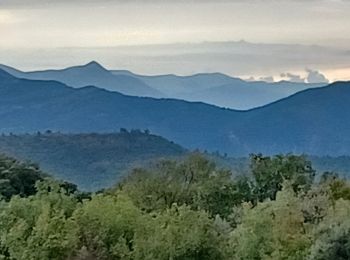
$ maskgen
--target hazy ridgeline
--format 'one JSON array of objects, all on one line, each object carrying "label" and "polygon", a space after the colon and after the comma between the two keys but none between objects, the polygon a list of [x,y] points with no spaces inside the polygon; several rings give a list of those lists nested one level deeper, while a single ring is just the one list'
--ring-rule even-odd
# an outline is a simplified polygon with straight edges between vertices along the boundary
[{"label": "hazy ridgeline", "polygon": [[127,70],[108,70],[98,63],[94,61],[87,64],[65,68],[60,70],[50,70],[25,72],[0,64],[0,69],[5,71],[18,78],[34,80],[53,80],[58,81],[75,88],[79,88],[87,86],[93,86],[104,89],[121,93],[127,95],[160,98],[174,98],[183,100],[203,102],[221,107],[243,110],[259,107],[286,97],[306,89],[326,86],[328,82],[317,83],[295,82],[284,81],[278,82],[252,81],[247,81],[220,73],[203,73],[187,76],[179,76],[171,74],[151,76],[139,75]]}]

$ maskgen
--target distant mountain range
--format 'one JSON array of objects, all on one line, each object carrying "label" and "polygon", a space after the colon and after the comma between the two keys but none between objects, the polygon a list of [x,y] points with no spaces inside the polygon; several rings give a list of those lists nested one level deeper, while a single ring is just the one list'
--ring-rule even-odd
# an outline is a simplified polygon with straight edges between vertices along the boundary
[{"label": "distant mountain range", "polygon": [[134,74],[128,71],[111,71],[116,75],[129,75],[141,80],[153,88],[163,93],[168,97],[190,101],[199,101],[218,106],[240,110],[245,110],[265,105],[296,93],[306,89],[324,86],[327,84],[322,83],[312,84],[283,81],[272,83],[261,81],[245,81],[241,79],[231,77],[221,73],[197,74],[190,76],[163,75],[157,76],[143,76]]},{"label": "distant mountain range", "polygon": [[19,79],[0,69],[0,132],[23,133],[50,130],[73,133],[102,132],[111,132],[120,128],[135,129],[148,129],[153,133],[163,136],[187,148],[193,149],[198,148],[204,150],[225,152],[231,155],[246,155],[252,152],[261,152],[267,154],[273,154],[283,152],[305,153],[315,155],[350,155],[350,83],[344,82],[335,83],[325,87],[306,90],[271,104],[258,108],[246,111],[241,111],[225,109],[202,103],[168,99],[161,99],[127,96],[116,92],[112,92],[90,86],[77,89],[72,88],[60,82]]},{"label": "distant mountain range", "polygon": [[52,80],[59,81],[69,86],[77,88],[88,86],[94,86],[113,91],[116,91],[124,94],[136,96],[144,96],[161,97],[163,94],[149,86],[139,79],[125,75],[115,75],[104,68],[99,64],[95,62],[91,62],[85,65],[72,67],[60,70],[52,70],[28,72],[23,72],[7,66],[0,65],[0,69],[4,70],[16,77],[21,78],[37,80]]},{"label": "distant mountain range", "polygon": [[189,101],[197,101],[228,108],[244,110],[262,106],[306,89],[324,86],[324,83],[314,84],[300,83],[296,83],[284,81],[273,83],[264,82],[262,81],[250,82],[228,76],[220,73],[200,74],[189,76],[163,75],[157,76],[148,76],[138,75],[126,70],[110,71],[93,61],[85,65],[72,67],[60,70],[52,70],[28,72],[23,72],[4,65],[0,65],[0,69],[4,70],[16,77],[21,78],[37,80],[52,80],[59,81],[69,86],[77,88],[88,86],[94,86],[108,90],[119,92],[127,95],[160,98],[174,98]]}]

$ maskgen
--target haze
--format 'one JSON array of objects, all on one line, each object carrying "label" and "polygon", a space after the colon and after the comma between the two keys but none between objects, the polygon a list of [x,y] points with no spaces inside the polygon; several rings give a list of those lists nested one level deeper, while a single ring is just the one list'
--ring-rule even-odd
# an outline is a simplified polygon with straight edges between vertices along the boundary
[{"label": "haze", "polygon": [[129,69],[138,73],[151,74],[173,73],[186,75],[191,73],[220,71],[234,76],[259,78],[272,76],[276,79],[282,79],[281,75],[290,74],[305,77],[308,69],[322,72],[329,80],[349,79],[350,71],[350,52],[347,48],[350,42],[350,2],[342,0],[279,1],[275,0],[201,1],[192,0],[188,1],[141,1],[103,0],[99,1],[85,0],[61,1],[39,0],[1,0],[0,5],[0,53],[3,63],[26,70],[62,67],[87,62],[94,59],[113,69]]}]

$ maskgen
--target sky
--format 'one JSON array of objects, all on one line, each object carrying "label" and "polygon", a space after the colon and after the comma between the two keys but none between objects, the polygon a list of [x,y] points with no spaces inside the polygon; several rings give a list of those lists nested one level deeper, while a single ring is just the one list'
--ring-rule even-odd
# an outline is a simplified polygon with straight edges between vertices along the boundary
[{"label": "sky", "polygon": [[331,81],[350,78],[350,0],[344,0],[177,0],[13,0],[0,0],[0,63],[10,65],[25,70],[65,67],[95,60],[112,69],[126,69],[145,74],[158,74],[171,73],[187,75],[200,72],[223,72],[234,76],[273,79],[285,79],[300,80],[319,73]]}]

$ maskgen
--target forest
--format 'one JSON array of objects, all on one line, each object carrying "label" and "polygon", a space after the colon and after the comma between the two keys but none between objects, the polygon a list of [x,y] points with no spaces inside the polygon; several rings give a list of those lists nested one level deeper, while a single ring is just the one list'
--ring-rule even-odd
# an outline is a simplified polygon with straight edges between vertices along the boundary
[{"label": "forest", "polygon": [[184,160],[164,160],[151,167],[134,169],[123,179],[111,188],[92,193],[80,192],[74,184],[53,179],[36,165],[21,162],[6,156],[0,156],[0,259],[77,259],[109,259],[148,260],[236,259],[316,259],[350,259],[350,183],[333,172],[316,173],[311,162],[304,156],[288,155],[265,156],[261,154],[252,154],[249,159],[249,174],[233,175],[231,171],[221,168],[198,153],[193,153]]},{"label": "forest", "polygon": [[28,161],[38,163],[41,169],[46,172],[57,178],[72,182],[84,190],[95,191],[112,185],[131,168],[139,167],[150,164],[154,160],[159,160],[159,158],[165,158],[180,157],[186,153],[186,149],[178,145],[159,136],[152,134],[147,130],[128,130],[121,128],[119,132],[103,133],[89,133],[71,134],[55,132],[48,130],[44,132],[38,132],[34,134],[19,134],[0,135],[0,152],[17,159],[21,161]]}]

